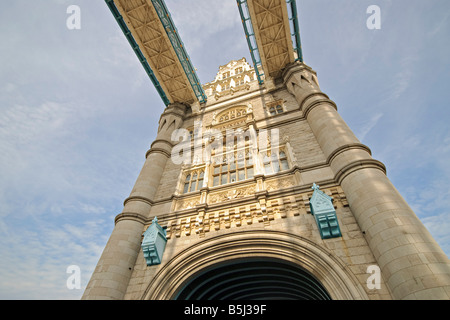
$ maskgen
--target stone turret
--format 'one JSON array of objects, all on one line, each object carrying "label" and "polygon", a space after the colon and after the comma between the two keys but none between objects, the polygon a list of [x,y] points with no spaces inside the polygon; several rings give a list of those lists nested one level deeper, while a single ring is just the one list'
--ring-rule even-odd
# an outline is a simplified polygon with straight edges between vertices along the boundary
[{"label": "stone turret", "polygon": [[369,148],[359,141],[338,113],[336,104],[320,91],[314,71],[302,63],[295,63],[284,71],[283,76],[287,89],[295,97],[323,152],[334,174],[335,179],[341,186],[346,196],[351,210],[357,221],[393,295],[397,299],[449,299],[445,287],[450,287],[450,267],[448,258],[406,202],[386,176],[385,166],[380,162],[372,158]]},{"label": "stone turret", "polygon": [[150,218],[149,213],[154,201],[154,197],[161,180],[167,160],[170,158],[172,146],[171,133],[182,125],[187,108],[182,104],[171,104],[166,108],[161,116],[157,137],[146,154],[146,160],[129,197],[125,200],[123,212],[116,216],[114,229],[83,295],[83,299],[123,299],[140,249],[144,225]]}]

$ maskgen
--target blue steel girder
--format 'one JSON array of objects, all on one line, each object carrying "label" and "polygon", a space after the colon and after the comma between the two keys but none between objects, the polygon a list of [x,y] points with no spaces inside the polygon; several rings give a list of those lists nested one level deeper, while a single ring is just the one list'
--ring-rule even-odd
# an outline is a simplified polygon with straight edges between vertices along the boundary
[{"label": "blue steel girder", "polygon": [[296,50],[297,56],[296,61],[298,61],[303,62],[303,58],[301,42],[299,25],[298,18],[298,13],[297,9],[296,0],[286,0],[286,1],[288,5],[288,12],[290,16],[289,19],[292,23],[291,28],[291,35],[293,38],[293,43],[295,52]]},{"label": "blue steel girder", "polygon": [[161,21],[173,47],[186,75],[193,90],[199,102],[202,103],[206,102],[206,95],[202,87],[199,79],[192,64],[188,54],[185,49],[184,45],[178,33],[174,23],[168,10],[163,0],[151,0]]},{"label": "blue steel girder", "polygon": [[237,0],[238,7],[246,38],[249,48],[251,57],[253,62],[255,71],[258,79],[259,84],[263,84],[264,80],[263,79],[264,74],[262,68],[261,60],[258,49],[255,37],[253,30],[251,19],[248,10],[247,0]]},{"label": "blue steel girder", "polygon": [[[250,12],[248,2],[251,2],[253,7],[257,1],[249,0],[237,0],[240,15],[250,52],[260,84],[264,81],[262,76],[268,71],[263,69],[266,64],[261,60],[265,59],[263,52],[263,48],[259,48],[255,33],[259,29],[255,30],[255,21],[252,20],[256,17],[253,17]],[[301,43],[296,0],[286,0],[286,5],[287,17],[283,18],[289,21],[288,25],[289,25],[292,46],[291,50],[293,50],[295,54],[295,61],[303,62],[303,57]]]},{"label": "blue steel girder", "polygon": [[156,77],[137,43],[119,11],[114,3],[114,0],[105,0],[105,1],[124,34],[145,70],[156,89],[161,98],[167,107],[170,103],[170,102]]},{"label": "blue steel girder", "polygon": [[[202,103],[206,102],[206,95],[202,87],[191,61],[179,36],[177,30],[169,12],[163,0],[143,0],[146,6],[153,6],[154,9],[164,30],[176,56],[180,64],[182,71],[185,75],[189,85],[198,102]],[[171,101],[171,95],[166,94],[160,81],[164,81],[157,77],[150,66],[142,49],[134,38],[133,33],[128,27],[116,5],[114,0],[105,0],[119,25],[139,59],[144,68],[161,97],[166,106],[171,103],[176,102],[183,102],[181,101]]]}]

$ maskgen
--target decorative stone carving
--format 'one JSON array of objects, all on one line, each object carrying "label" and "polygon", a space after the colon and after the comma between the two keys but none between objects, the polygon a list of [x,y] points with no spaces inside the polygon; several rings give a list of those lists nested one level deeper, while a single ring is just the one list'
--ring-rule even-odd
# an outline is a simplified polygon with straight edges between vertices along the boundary
[{"label": "decorative stone carving", "polygon": [[289,177],[282,178],[274,180],[266,181],[265,183],[267,192],[268,191],[272,191],[286,188],[294,186],[294,183],[292,177],[289,176]]},{"label": "decorative stone carving", "polygon": [[176,205],[177,210],[181,210],[193,208],[198,204],[200,204],[200,197],[196,197],[194,198],[190,198],[179,200],[177,202],[177,207]]},{"label": "decorative stone carving", "polygon": [[[320,192],[321,197],[317,199],[317,195],[313,198],[314,192],[307,192],[290,197],[278,198],[269,200],[259,199],[260,201],[250,200],[251,204],[247,203],[237,207],[215,211],[202,210],[198,210],[191,216],[167,222],[167,239],[174,237],[189,236],[194,233],[203,238],[206,232],[215,231],[225,228],[230,228],[257,223],[262,223],[269,226],[270,221],[303,215],[317,213],[321,219],[320,213],[334,212],[335,207],[347,207],[348,203],[340,186],[336,186]],[[208,204],[218,203],[248,197],[255,194],[256,189],[256,185],[252,185],[244,188],[234,189],[213,193],[208,196]],[[277,190],[279,187],[280,180],[282,184],[289,185],[293,183],[292,177],[286,177],[283,179],[272,180],[268,182],[273,183],[277,183]],[[186,199],[181,207],[195,206],[199,200],[199,197]],[[319,223],[327,223],[327,227],[338,221],[326,216],[327,220],[319,219]],[[336,201],[330,203],[332,198]]]},{"label": "decorative stone carving", "polygon": [[195,102],[191,104],[191,109],[194,114],[198,114],[200,111],[200,103],[197,101],[195,101]]},{"label": "decorative stone carving", "polygon": [[247,115],[247,108],[243,107],[236,107],[227,110],[223,112],[218,115],[218,122],[220,123],[232,120],[237,118],[244,117]]},{"label": "decorative stone carving", "polygon": [[249,103],[247,107],[247,111],[246,109],[247,114],[250,113],[254,112],[253,111],[253,107],[251,103]]},{"label": "decorative stone carving", "polygon": [[254,195],[255,191],[256,190],[254,185],[243,188],[229,190],[213,194],[210,195],[208,203],[212,204],[227,201],[238,198],[246,197],[252,195]]}]

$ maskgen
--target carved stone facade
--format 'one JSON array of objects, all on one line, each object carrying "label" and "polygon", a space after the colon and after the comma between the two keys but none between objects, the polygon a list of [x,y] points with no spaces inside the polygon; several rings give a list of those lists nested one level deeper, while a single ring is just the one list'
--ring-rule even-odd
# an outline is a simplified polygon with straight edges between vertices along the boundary
[{"label": "carved stone facade", "polygon": [[[200,198],[191,198],[183,202],[176,208],[180,211],[185,210],[195,211],[195,215],[190,215],[186,218],[181,218],[167,221],[167,238],[176,237],[188,236],[195,233],[203,237],[205,232],[216,231],[225,228],[232,228],[261,223],[267,226],[275,219],[281,219],[290,218],[304,214],[311,214],[310,203],[308,203],[314,193],[310,191],[302,193],[274,199],[261,202],[255,199],[256,189],[256,185],[251,185],[246,187],[219,192],[211,194],[208,198],[207,204],[221,205],[220,207],[232,207],[205,211],[200,205]],[[323,191],[333,199],[334,209],[348,207],[348,203],[340,187],[334,187]],[[285,178],[273,180],[267,183],[267,191],[279,190],[294,186],[293,179],[287,177]],[[236,200],[248,200],[239,204]],[[197,211],[197,206],[202,209]]]},{"label": "carved stone facade", "polygon": [[[295,63],[284,70],[281,77],[261,86],[256,79],[254,70],[241,58],[221,67],[215,80],[203,86],[209,100],[200,106],[170,105],[162,115],[156,140],[147,154],[147,160],[130,196],[125,202],[124,211],[116,217],[116,227],[85,292],[84,299],[175,299],[200,273],[234,261],[245,261],[257,258],[261,261],[278,261],[297,266],[319,281],[332,299],[416,299],[422,297],[448,298],[449,271],[446,257],[386,177],[384,165],[371,157],[369,148],[360,143],[336,112],[337,106],[320,90],[316,73],[303,63]],[[310,204],[316,183],[331,203],[340,232],[337,237],[323,239]],[[155,218],[165,230],[167,241],[160,265],[147,265],[141,246],[142,236]],[[177,129],[185,129],[192,140],[189,144],[193,161],[175,164],[170,157],[175,144],[170,135]],[[381,270],[376,288],[368,285],[369,266],[378,266]],[[227,132],[244,132],[242,144],[233,139],[231,145],[226,142]]]}]

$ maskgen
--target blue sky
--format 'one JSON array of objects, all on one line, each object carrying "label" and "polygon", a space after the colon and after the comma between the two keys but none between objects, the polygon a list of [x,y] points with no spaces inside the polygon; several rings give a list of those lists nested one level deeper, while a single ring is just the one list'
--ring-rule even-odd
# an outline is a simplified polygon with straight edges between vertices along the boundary
[{"label": "blue sky", "polygon": [[[112,230],[114,217],[123,209],[123,200],[127,197],[144,162],[146,152],[155,137],[157,123],[164,106],[103,0],[14,0],[0,4],[0,37],[2,41],[0,53],[0,224],[0,299],[79,299]],[[450,2],[446,0],[297,0],[304,59],[317,73],[322,90],[337,103],[339,112],[361,141],[370,147],[374,158],[386,164],[388,176],[449,256],[450,160],[449,102],[450,64],[446,61],[450,55]],[[251,62],[235,0],[165,0],[202,83],[213,80],[220,64],[244,57]],[[77,4],[81,10],[81,30],[69,30],[66,26],[67,6]],[[68,265],[79,265],[81,270],[81,290],[69,290],[66,286]],[[368,5],[378,5],[381,10],[381,30],[369,30],[366,26]]]}]

